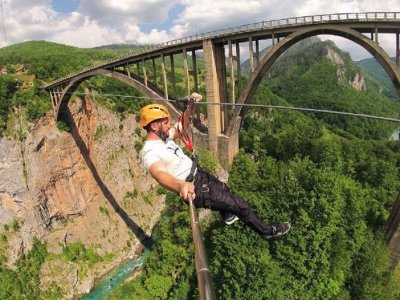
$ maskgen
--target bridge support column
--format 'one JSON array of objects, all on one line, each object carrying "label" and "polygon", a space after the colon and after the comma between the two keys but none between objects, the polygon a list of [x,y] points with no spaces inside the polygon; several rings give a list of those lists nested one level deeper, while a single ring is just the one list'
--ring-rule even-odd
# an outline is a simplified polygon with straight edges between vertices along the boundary
[{"label": "bridge support column", "polygon": [[240,51],[240,47],[239,43],[236,43],[236,61],[237,75],[237,79],[238,95],[240,95],[242,86],[241,83],[241,68]]},{"label": "bridge support column", "polygon": [[192,50],[192,65],[193,67],[192,72],[194,83],[194,90],[195,92],[199,92],[198,76],[197,63],[196,54],[195,50]]},{"label": "bridge support column", "polygon": [[167,99],[168,99],[168,90],[167,75],[165,63],[165,58],[163,54],[161,56],[161,62],[162,74],[164,90],[164,98]]},{"label": "bridge support column", "polygon": [[221,89],[218,71],[217,72],[218,66],[222,63],[218,61],[220,58],[218,48],[218,46],[213,43],[212,40],[205,40],[203,42],[205,77],[206,95],[207,101],[212,104],[207,106],[207,111],[209,123],[208,124],[208,137],[209,149],[213,154],[218,155],[218,137],[221,133],[221,110],[220,105],[214,105],[221,102]]},{"label": "bridge support column", "polygon": [[54,112],[54,108],[58,105],[57,104],[56,98],[53,96],[53,92],[51,89],[50,92],[50,97],[52,105],[52,108]]},{"label": "bridge support column", "polygon": [[218,138],[218,157],[220,162],[223,167],[227,170],[232,163],[234,158],[239,151],[239,136],[240,122],[240,118],[237,120],[231,120],[231,122],[235,122],[234,127],[235,127],[233,131],[230,135],[220,135]]},{"label": "bridge support column", "polygon": [[397,33],[396,36],[396,64],[399,68],[400,66],[400,41],[399,37],[400,33]]},{"label": "bridge support column", "polygon": [[[236,102],[235,91],[236,87],[235,86],[235,75],[234,60],[236,57],[234,59],[233,52],[232,44],[231,40],[228,41],[229,57],[229,61],[228,59],[229,64],[230,82],[230,89],[229,102],[234,103]],[[230,120],[231,118],[230,113],[233,111],[233,107],[231,108],[226,107],[224,117],[225,115],[225,120]]]},{"label": "bridge support column", "polygon": [[185,47],[183,50],[183,55],[184,73],[185,79],[186,95],[188,95],[189,96],[191,92],[190,89],[190,85],[189,70],[187,56],[187,52]]}]

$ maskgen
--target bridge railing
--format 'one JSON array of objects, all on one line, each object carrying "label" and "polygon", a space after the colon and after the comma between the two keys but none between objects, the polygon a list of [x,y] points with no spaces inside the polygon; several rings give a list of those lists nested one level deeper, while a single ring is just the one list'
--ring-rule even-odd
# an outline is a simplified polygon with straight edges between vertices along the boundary
[{"label": "bridge railing", "polygon": [[51,82],[46,86],[50,86],[56,83],[73,77],[84,72],[112,64],[124,59],[150,52],[160,49],[183,44],[202,40],[222,36],[255,31],[260,30],[270,29],[320,23],[353,21],[396,21],[396,20],[400,21],[400,12],[366,12],[364,13],[342,13],[315,15],[311,16],[293,17],[283,19],[264,21],[237,26],[193,35],[165,42],[157,44],[148,45],[138,50],[132,51],[125,54],[114,59],[110,60],[88,67],[69,75]]},{"label": "bridge railing", "polygon": [[162,43],[164,45],[176,45],[192,41],[201,40],[212,37],[243,32],[254,31],[260,29],[272,29],[276,28],[309,24],[310,23],[316,23],[338,21],[349,21],[354,20],[369,21],[378,20],[380,21],[385,20],[389,21],[394,20],[400,20],[400,12],[368,12],[366,13],[346,13],[328,14],[308,16],[296,17],[252,23],[223,29],[190,36]]}]

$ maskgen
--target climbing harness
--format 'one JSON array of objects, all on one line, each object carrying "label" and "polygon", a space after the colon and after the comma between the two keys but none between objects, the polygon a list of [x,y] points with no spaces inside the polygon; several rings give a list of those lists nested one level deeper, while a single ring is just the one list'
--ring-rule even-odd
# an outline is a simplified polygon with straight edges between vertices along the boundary
[{"label": "climbing harness", "polygon": [[[194,154],[193,142],[187,130],[192,124],[192,108],[194,103],[196,102],[194,97],[189,97],[184,99],[184,103],[181,114],[179,118],[177,128],[179,137],[187,149],[191,154],[191,158],[193,162],[189,174],[184,181],[190,182],[194,182],[196,172],[200,172],[201,176],[201,191],[202,195],[201,198],[203,202],[203,207],[205,207],[205,202],[209,203],[209,194],[210,190],[209,185],[209,181],[206,175],[202,172],[200,168],[197,160]],[[186,128],[184,125],[184,115],[187,111],[187,116],[189,120],[189,124]]]},{"label": "climbing harness", "polygon": [[[197,167],[198,167],[198,163],[194,154],[193,142],[187,129],[192,125],[192,121],[193,105],[196,102],[194,97],[190,96],[183,99],[183,106],[181,114],[178,120],[177,131],[179,138],[184,145],[187,150],[191,153],[191,158],[193,162],[190,172],[185,181],[190,182],[194,181],[194,177]],[[189,125],[185,127],[184,122],[185,114],[189,121]]]},{"label": "climbing harness", "polygon": [[193,182],[195,173],[198,166],[198,163],[194,156],[191,157],[191,158],[193,162],[190,171],[189,175],[186,177],[185,181],[188,182]]},{"label": "climbing harness", "polygon": [[186,113],[189,120],[189,126],[187,126],[187,127],[191,126],[192,120],[192,113],[193,105],[195,102],[195,98],[193,97],[188,97],[183,100],[184,101],[184,105],[182,111],[182,112],[178,120],[178,122],[177,131],[180,139],[184,145],[187,150],[192,154],[192,160],[194,156],[193,151],[193,144],[192,139],[184,125],[184,123],[185,113]]}]

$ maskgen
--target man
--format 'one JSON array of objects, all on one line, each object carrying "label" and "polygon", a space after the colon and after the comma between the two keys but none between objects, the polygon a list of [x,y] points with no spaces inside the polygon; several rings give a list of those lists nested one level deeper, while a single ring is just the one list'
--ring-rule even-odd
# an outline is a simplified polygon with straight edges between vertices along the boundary
[{"label": "man", "polygon": [[[184,110],[181,122],[177,122],[175,126],[171,126],[169,112],[165,106],[158,104],[151,104],[142,108],[140,112],[140,123],[147,132],[147,137],[142,152],[142,158],[145,166],[154,179],[155,178],[160,185],[171,191],[178,193],[181,198],[187,202],[192,198],[195,207],[209,208],[220,212],[224,215],[229,215],[225,222],[228,224],[232,223],[236,220],[236,216],[249,227],[256,232],[263,238],[267,238],[284,235],[290,230],[291,225],[287,222],[271,225],[265,224],[253,211],[245,200],[231,193],[227,185],[211,174],[205,171],[198,166],[196,162],[189,158],[173,140],[179,138],[179,132],[185,129],[189,124],[189,119],[193,110],[193,102],[189,102],[188,107]],[[194,92],[191,97],[197,102],[201,100],[202,96]]]}]

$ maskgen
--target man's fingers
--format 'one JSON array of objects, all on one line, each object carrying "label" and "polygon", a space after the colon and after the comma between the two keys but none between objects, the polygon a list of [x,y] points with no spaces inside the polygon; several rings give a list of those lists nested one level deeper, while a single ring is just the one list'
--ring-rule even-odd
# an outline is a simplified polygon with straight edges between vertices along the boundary
[{"label": "man's fingers", "polygon": [[202,95],[198,94],[199,93],[193,93],[190,95],[196,99],[196,102],[198,102],[202,100]]},{"label": "man's fingers", "polygon": [[195,197],[194,186],[192,183],[184,182],[183,182],[179,190],[179,195],[183,200],[187,202],[190,198],[191,199],[193,200]]},{"label": "man's fingers", "polygon": [[196,193],[192,192],[189,191],[187,195],[187,199],[190,200],[194,200],[195,196],[195,194]]}]

